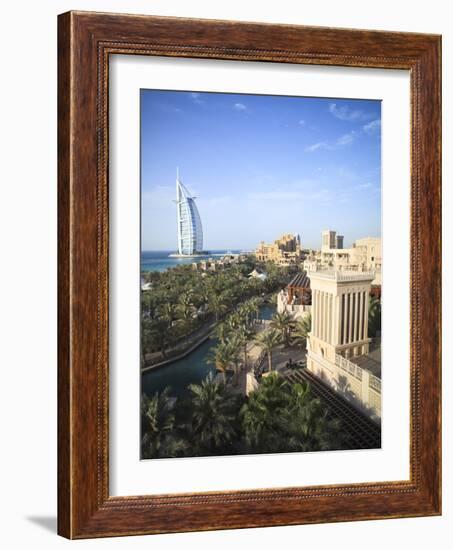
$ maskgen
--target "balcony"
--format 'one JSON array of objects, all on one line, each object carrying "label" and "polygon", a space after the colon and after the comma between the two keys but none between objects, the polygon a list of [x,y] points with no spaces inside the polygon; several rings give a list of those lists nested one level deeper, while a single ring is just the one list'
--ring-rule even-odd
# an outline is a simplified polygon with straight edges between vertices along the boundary
[{"label": "balcony", "polygon": [[364,376],[364,372],[368,375],[369,379],[368,386],[376,392],[380,394],[381,392],[381,380],[377,377],[372,374],[368,371],[363,369],[355,364],[349,360],[338,354],[335,354],[335,363],[340,369],[356,378],[357,380],[362,381]]}]

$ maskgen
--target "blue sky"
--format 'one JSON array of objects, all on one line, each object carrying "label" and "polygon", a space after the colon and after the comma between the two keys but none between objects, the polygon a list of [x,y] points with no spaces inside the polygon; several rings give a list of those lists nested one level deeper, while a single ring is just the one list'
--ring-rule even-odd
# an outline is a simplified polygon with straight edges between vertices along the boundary
[{"label": "blue sky", "polygon": [[142,250],[175,250],[177,242],[175,195],[175,178],[178,165],[182,183],[196,196],[204,231],[204,249],[209,250],[228,248],[253,249],[261,239],[269,243],[285,233],[300,233],[303,247],[320,248],[322,230],[332,229],[345,236],[345,246],[349,246],[356,238],[381,235],[381,106],[379,101],[185,92],[141,90],[141,134]]}]

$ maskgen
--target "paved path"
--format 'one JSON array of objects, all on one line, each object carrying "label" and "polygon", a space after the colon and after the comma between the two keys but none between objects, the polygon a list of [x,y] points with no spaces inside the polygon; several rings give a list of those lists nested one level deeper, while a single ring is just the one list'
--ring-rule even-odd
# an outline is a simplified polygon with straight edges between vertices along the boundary
[{"label": "paved path", "polygon": [[[306,354],[306,350],[298,347],[291,347],[285,348],[282,346],[273,351],[272,362],[272,369],[275,371],[280,371],[286,369],[286,365],[290,358],[292,359],[294,363],[305,359]],[[242,369],[239,374],[239,378],[238,385],[242,394],[246,394],[246,374],[251,371],[253,366],[262,354],[262,351],[259,345],[254,342],[250,342],[248,345],[248,356],[247,369]],[[268,369],[268,362],[267,355],[262,358],[262,363],[265,373]]]},{"label": "paved path", "polygon": [[163,356],[160,351],[151,353],[145,355],[145,366],[148,367],[157,366],[157,365],[161,366],[166,363],[174,362],[187,353],[187,350],[192,350],[192,348],[197,347],[205,340],[207,336],[211,334],[217,325],[217,321],[213,321],[208,324],[201,327],[192,333],[186,338],[180,340],[177,345],[166,350],[166,356]]}]

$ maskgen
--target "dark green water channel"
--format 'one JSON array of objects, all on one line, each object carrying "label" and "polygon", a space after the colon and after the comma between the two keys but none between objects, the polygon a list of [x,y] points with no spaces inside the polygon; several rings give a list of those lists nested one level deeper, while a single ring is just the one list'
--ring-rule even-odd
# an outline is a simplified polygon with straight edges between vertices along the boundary
[{"label": "dark green water channel", "polygon": [[[216,344],[216,339],[209,339],[204,342],[195,350],[185,357],[158,369],[152,370],[147,372],[142,375],[142,391],[150,396],[157,392],[161,392],[165,387],[169,386],[171,395],[177,397],[181,397],[188,394],[187,386],[192,383],[200,383],[211,371],[215,376],[215,367],[207,363],[207,357],[210,351]],[[260,318],[265,320],[271,318],[275,311],[275,306],[266,304],[260,308]]]}]

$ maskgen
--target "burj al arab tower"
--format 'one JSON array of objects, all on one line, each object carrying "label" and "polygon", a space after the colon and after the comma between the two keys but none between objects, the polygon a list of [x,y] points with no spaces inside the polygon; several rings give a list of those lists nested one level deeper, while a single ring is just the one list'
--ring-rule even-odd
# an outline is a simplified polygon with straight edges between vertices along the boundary
[{"label": "burj al arab tower", "polygon": [[193,256],[203,254],[203,233],[201,219],[195,201],[196,197],[192,196],[180,180],[178,171],[177,169],[176,184],[177,225],[178,229],[178,256]]}]

